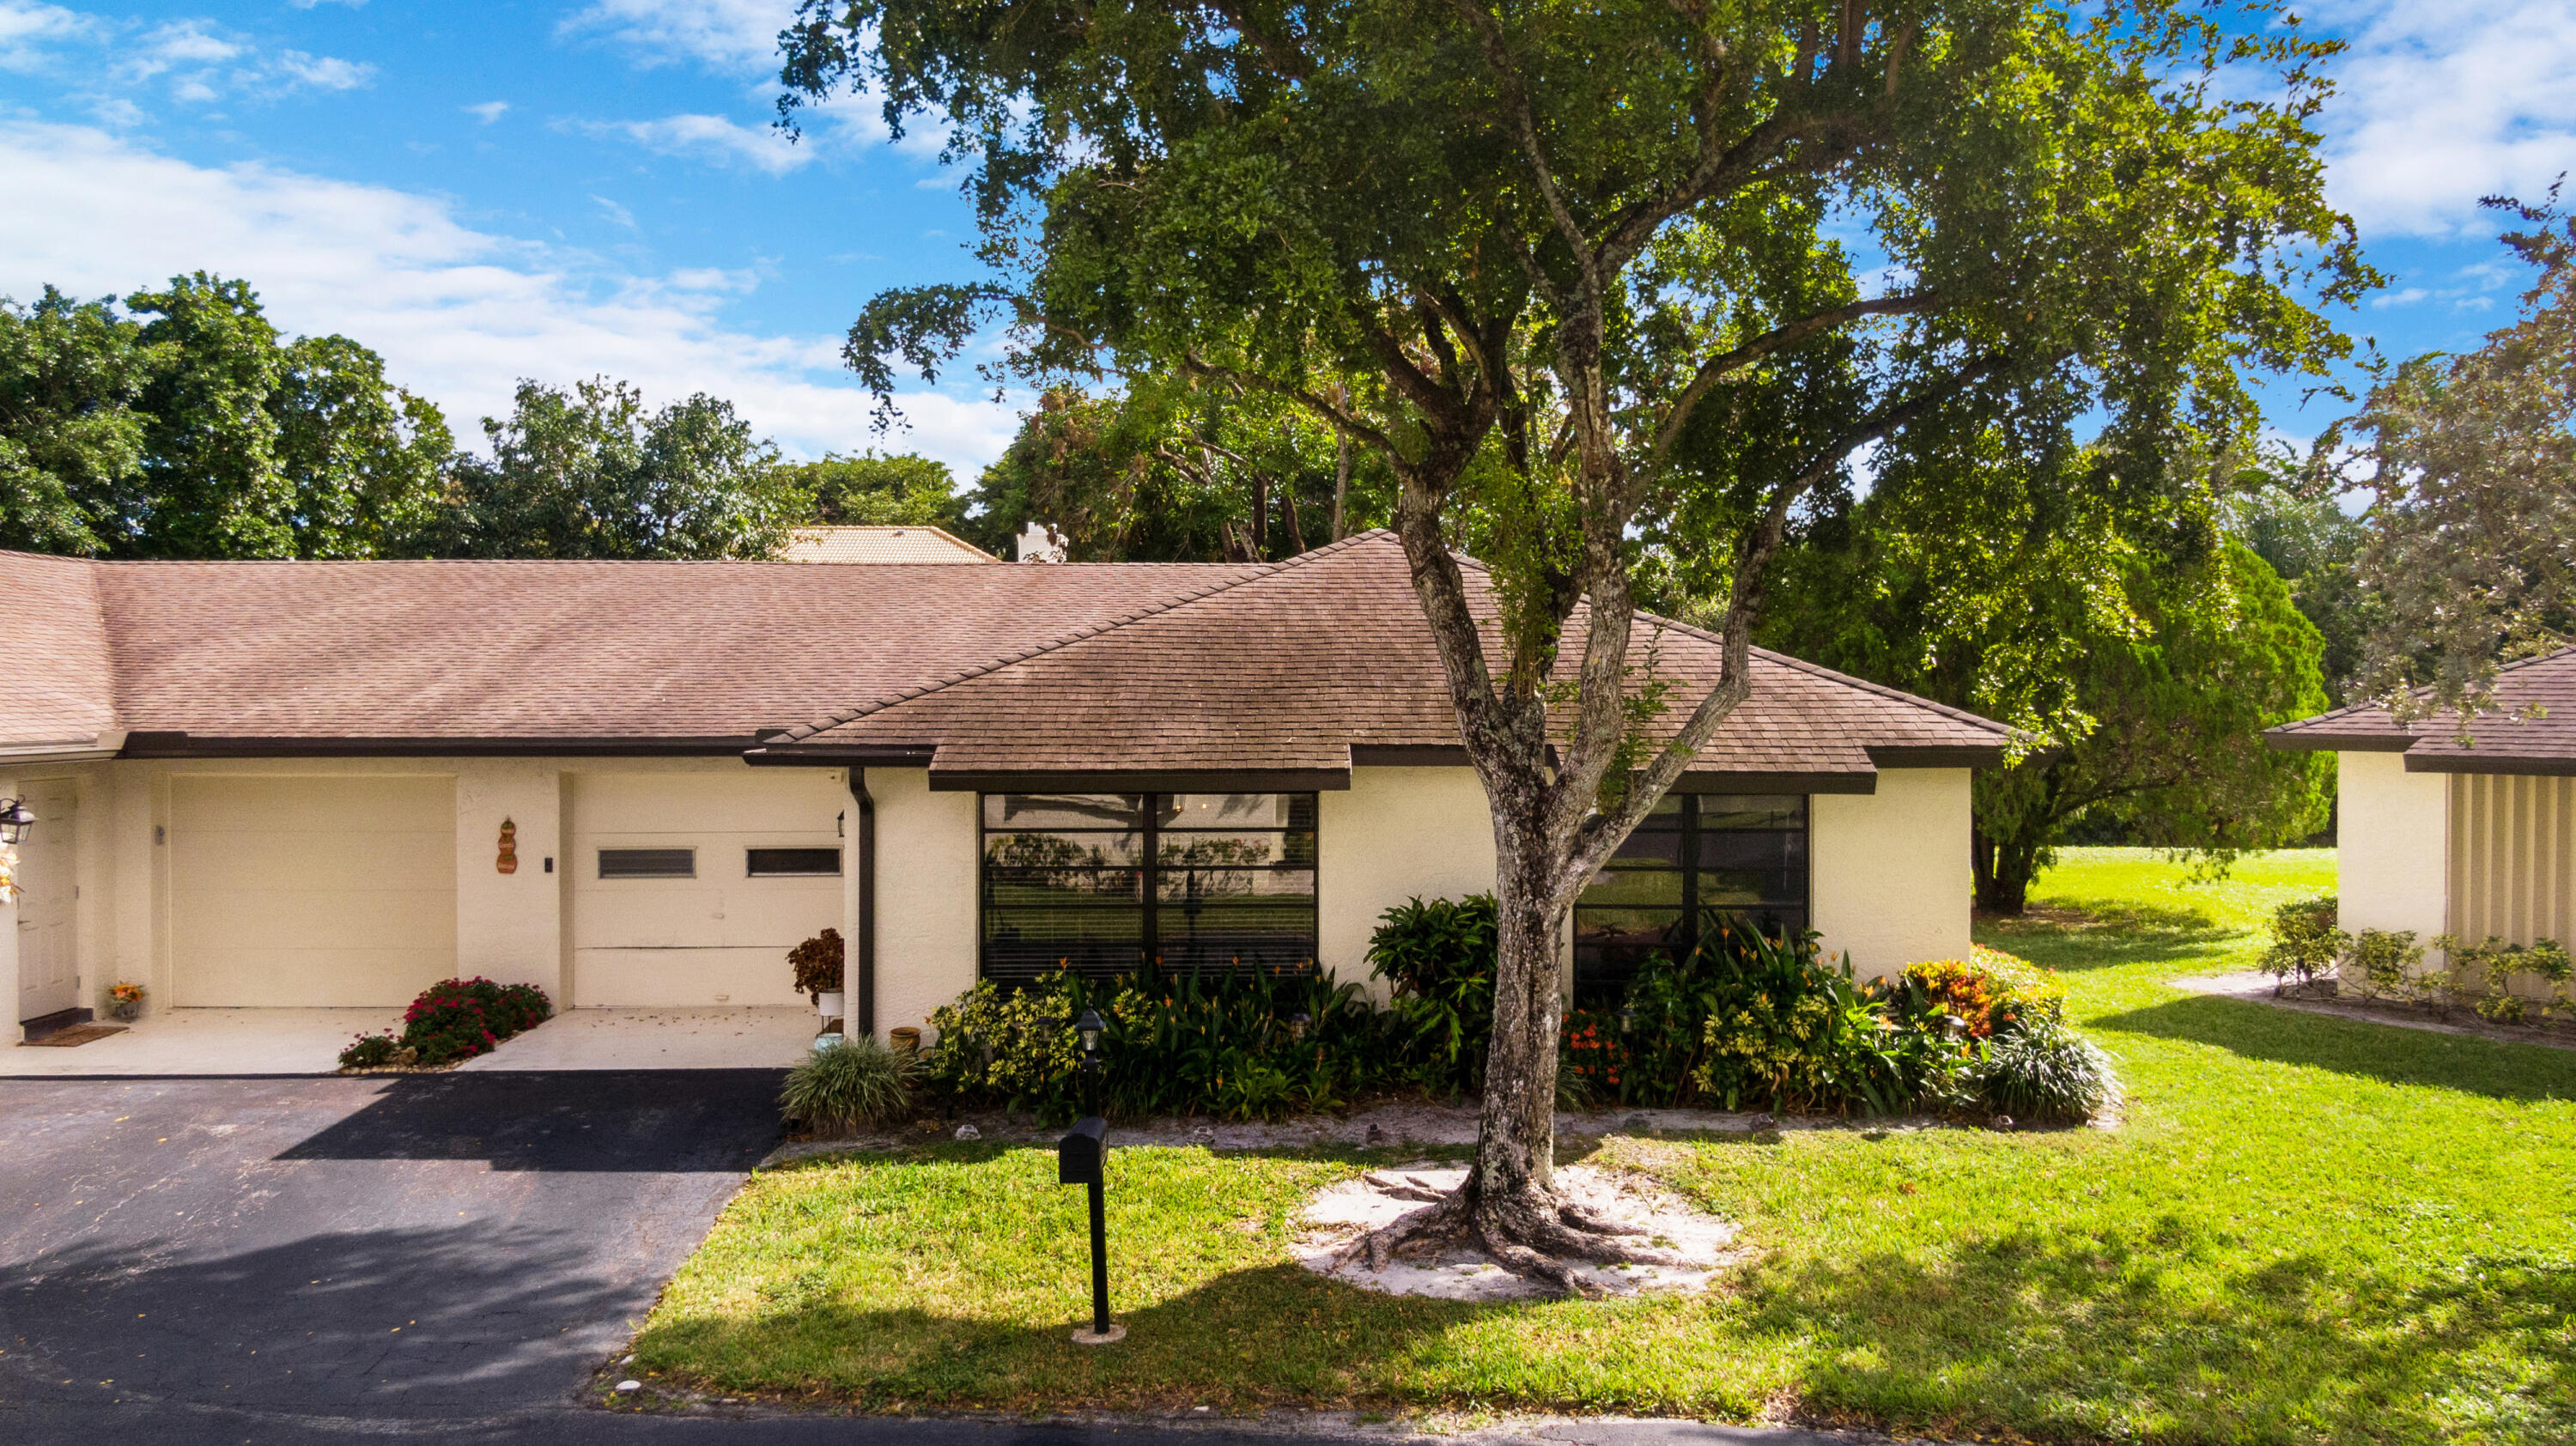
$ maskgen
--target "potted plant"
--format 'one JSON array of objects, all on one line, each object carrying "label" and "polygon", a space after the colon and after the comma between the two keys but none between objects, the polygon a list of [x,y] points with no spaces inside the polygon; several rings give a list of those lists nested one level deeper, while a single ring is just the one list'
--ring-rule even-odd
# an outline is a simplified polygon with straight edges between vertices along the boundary
[{"label": "potted plant", "polygon": [[132,1022],[139,1017],[146,992],[142,985],[120,982],[110,986],[108,1012],[117,1021]]},{"label": "potted plant", "polygon": [[789,951],[788,961],[793,969],[796,989],[812,997],[820,1017],[827,1019],[842,1017],[844,945],[841,937],[835,929],[827,928]]}]

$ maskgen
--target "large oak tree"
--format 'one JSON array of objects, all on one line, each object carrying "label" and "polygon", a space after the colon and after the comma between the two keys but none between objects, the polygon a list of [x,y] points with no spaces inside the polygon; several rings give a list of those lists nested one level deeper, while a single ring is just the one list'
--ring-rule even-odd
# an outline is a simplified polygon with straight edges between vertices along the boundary
[{"label": "large oak tree", "polygon": [[[951,158],[971,163],[986,277],[879,295],[853,327],[846,356],[884,398],[900,365],[935,372],[997,320],[1011,333],[1010,365],[1032,375],[1177,374],[1297,402],[1385,461],[1399,482],[1395,522],[1494,821],[1500,925],[1497,994],[1476,1163],[1461,1191],[1375,1238],[1465,1232],[1511,1270],[1573,1288],[1566,1260],[1651,1257],[1557,1195],[1552,1172],[1560,931],[1574,897],[1749,690],[1748,653],[1765,571],[1800,500],[1867,444],[1903,448],[1911,424],[1966,410],[2041,431],[2106,416],[2109,450],[2161,456],[2179,431],[2235,436],[2254,420],[2236,367],[2314,368],[2339,344],[2294,291],[2343,300],[2368,281],[2345,226],[2324,204],[2311,130],[2319,46],[2269,4],[2247,6],[2239,41],[2172,0],[2076,9],[2016,0],[1341,0],[808,0],[785,37],[786,109],[855,87],[875,91],[891,126],[944,126]],[[1629,644],[1639,521],[1686,487],[1722,492],[1729,525],[1698,541],[1727,568],[1721,681],[1660,719],[1658,746],[1637,750]],[[1452,542],[1469,515],[1502,603],[1500,627],[1482,635]],[[1831,408],[1797,404],[1817,356],[1843,379]],[[1787,428],[1756,447],[1723,445],[1753,425]]]}]

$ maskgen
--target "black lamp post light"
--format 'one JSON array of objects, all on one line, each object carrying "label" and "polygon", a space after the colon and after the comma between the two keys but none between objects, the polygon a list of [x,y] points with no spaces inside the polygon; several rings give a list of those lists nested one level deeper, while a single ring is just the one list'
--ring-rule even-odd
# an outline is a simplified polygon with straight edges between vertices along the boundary
[{"label": "black lamp post light", "polygon": [[1098,1044],[1105,1027],[1096,1010],[1086,1008],[1074,1025],[1081,1042],[1083,1086],[1086,1113],[1059,1142],[1059,1184],[1087,1186],[1090,1230],[1093,1308],[1091,1324],[1072,1333],[1074,1343],[1103,1346],[1124,1339],[1125,1327],[1109,1321],[1104,1198],[1106,1141],[1106,1123],[1101,1111],[1101,1065]]},{"label": "black lamp post light", "polygon": [[19,797],[0,800],[0,846],[15,846],[22,842],[28,829],[38,820]]}]

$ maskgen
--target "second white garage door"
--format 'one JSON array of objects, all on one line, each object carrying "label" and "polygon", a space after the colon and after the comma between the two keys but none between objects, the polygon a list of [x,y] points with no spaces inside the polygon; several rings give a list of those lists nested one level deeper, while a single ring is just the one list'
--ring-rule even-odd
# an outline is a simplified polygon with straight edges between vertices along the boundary
[{"label": "second white garage door", "polygon": [[572,779],[572,1002],[578,1006],[794,1005],[807,1002],[795,990],[786,955],[798,942],[843,921],[838,821],[849,797],[826,770],[743,768],[706,773],[580,774]]},{"label": "second white garage door", "polygon": [[171,933],[175,1004],[184,1007],[399,1007],[456,969],[456,858],[454,784],[449,776],[233,776],[180,774],[171,779]]}]

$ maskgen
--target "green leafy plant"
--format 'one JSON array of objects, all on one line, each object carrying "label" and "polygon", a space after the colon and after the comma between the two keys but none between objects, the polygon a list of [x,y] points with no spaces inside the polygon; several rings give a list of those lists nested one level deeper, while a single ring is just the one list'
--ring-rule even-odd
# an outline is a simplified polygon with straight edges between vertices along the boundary
[{"label": "green leafy plant", "polygon": [[2259,960],[2259,967],[2276,980],[2276,995],[2294,976],[2300,985],[2307,984],[2330,969],[2353,947],[2353,937],[2338,927],[2338,900],[2332,895],[2283,903],[2274,912],[2271,943]]},{"label": "green leafy plant", "polygon": [[1086,1007],[1100,1012],[1105,1030],[1100,1046],[1102,1102],[1111,1115],[1205,1114],[1234,1119],[1275,1117],[1293,1110],[1328,1109],[1389,1085],[1404,1074],[1403,1060],[1387,1043],[1387,1016],[1372,1008],[1355,984],[1338,983],[1329,974],[1259,971],[1142,972],[1101,981],[1061,970],[1017,986],[986,981],[935,1013],[926,1073],[929,1084],[957,1102],[1025,1109],[1051,1120],[1071,1118],[1082,1109],[1081,1055],[1072,1023]]},{"label": "green leafy plant", "polygon": [[923,1068],[917,1056],[890,1048],[872,1037],[862,1036],[824,1045],[810,1051],[788,1074],[779,1098],[783,1114],[819,1132],[844,1132],[907,1114],[912,1107],[913,1087]]},{"label": "green leafy plant", "polygon": [[1908,1107],[1924,1096],[1943,1055],[1897,1035],[1907,1032],[1887,1018],[1883,1006],[1856,987],[1848,960],[1835,967],[1824,962],[1814,934],[1779,940],[1728,921],[1719,926],[1713,960],[1714,1005],[1701,1029],[1701,1059],[1691,1081],[1707,1098],[1728,1108],[1763,1102],[1779,1108],[1838,1113],[1857,1107],[1884,1114]]},{"label": "green leafy plant", "polygon": [[2343,963],[2360,971],[2358,982],[2367,996],[2414,998],[2425,988],[2416,971],[2426,951],[2416,940],[2415,932],[2366,929],[2354,934]]},{"label": "green leafy plant", "polygon": [[337,1057],[341,1069],[366,1069],[387,1067],[401,1063],[402,1046],[390,1033],[360,1033]]},{"label": "green leafy plant", "polygon": [[[2555,939],[2539,939],[2527,946],[2510,944],[2493,934],[2475,945],[2447,933],[2434,939],[2434,947],[2446,954],[2450,965],[2439,981],[2454,1002],[2463,1003],[2490,1023],[2525,1024],[2536,1005],[2544,1018],[2569,1009],[2570,952]],[[2541,1001],[2527,998],[2512,987],[2516,975],[2530,975],[2549,987],[2549,996]]]},{"label": "green leafy plant", "polygon": [[1417,896],[1384,912],[1366,953],[1374,974],[1389,981],[1394,1039],[1415,1082],[1436,1092],[1469,1093],[1480,1087],[1492,1022],[1497,953],[1497,915],[1494,897],[1480,894],[1461,900],[1423,900]]},{"label": "green leafy plant", "polygon": [[1988,1040],[1980,1056],[1962,1072],[1962,1082],[1978,1101],[1995,1112],[2021,1121],[2076,1124],[2092,1118],[2112,1096],[2116,1086],[2110,1063],[2100,1049],[2058,1020],[2032,1019],[2016,1030]]}]

